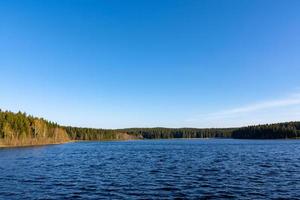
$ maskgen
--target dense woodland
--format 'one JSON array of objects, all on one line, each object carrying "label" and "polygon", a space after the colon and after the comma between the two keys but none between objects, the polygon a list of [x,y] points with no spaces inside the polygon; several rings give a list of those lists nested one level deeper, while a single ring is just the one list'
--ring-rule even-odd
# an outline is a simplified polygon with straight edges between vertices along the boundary
[{"label": "dense woodland", "polygon": [[73,127],[67,126],[69,127],[64,127],[69,136],[72,140],[119,140],[138,139],[142,139],[141,135],[133,133],[129,133],[124,130],[103,129],[85,128]]},{"label": "dense woodland", "polygon": [[130,134],[140,135],[141,136],[146,139],[162,139],[181,138],[212,138],[216,137],[227,138],[231,137],[231,132],[232,134],[233,129],[208,129],[186,128],[162,128],[158,127],[160,128],[139,128],[121,129],[124,131]]},{"label": "dense woodland", "polygon": [[288,122],[286,123],[268,124],[264,125],[250,126],[237,129],[232,132],[232,136],[233,138],[242,139],[274,139],[295,138],[300,138],[300,122]]},{"label": "dense woodland", "polygon": [[21,112],[15,113],[8,111],[0,111],[0,146],[16,146],[29,145],[46,144],[66,142],[72,140],[117,140],[140,139],[159,139],[182,138],[225,138],[248,139],[270,139],[293,138],[300,138],[300,122],[293,122],[273,124],[261,125],[238,128],[208,129],[186,128],[140,128],[118,129],[104,129],[84,128],[65,126],[61,126],[53,122],[48,121],[44,119],[31,116]]},{"label": "dense woodland", "polygon": [[13,146],[34,145],[43,144],[60,143],[64,142],[69,141],[69,137],[66,131],[57,124],[52,122],[50,122],[41,118],[34,117],[21,112],[15,113],[7,111],[4,112],[0,110],[0,146],[4,146],[6,145]]}]

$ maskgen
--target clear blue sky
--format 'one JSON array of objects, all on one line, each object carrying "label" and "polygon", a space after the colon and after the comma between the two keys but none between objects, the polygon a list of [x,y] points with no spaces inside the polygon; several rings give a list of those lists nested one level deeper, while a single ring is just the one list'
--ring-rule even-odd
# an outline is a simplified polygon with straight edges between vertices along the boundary
[{"label": "clear blue sky", "polygon": [[1,0],[0,8],[0,108],[5,110],[22,111],[67,125],[108,128],[165,126],[170,127],[225,127],[283,121],[300,120],[300,0],[193,0],[164,0],[108,1],[49,0],[21,1]]}]

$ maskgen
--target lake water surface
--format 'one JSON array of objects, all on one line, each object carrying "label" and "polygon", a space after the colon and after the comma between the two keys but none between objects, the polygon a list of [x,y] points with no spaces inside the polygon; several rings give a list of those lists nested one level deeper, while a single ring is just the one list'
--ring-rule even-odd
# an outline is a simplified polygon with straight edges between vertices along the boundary
[{"label": "lake water surface", "polygon": [[243,140],[221,139],[180,139],[178,140],[149,140],[114,142],[82,142],[36,147],[0,149],[0,199],[147,199],[275,199],[300,199],[300,140]]}]

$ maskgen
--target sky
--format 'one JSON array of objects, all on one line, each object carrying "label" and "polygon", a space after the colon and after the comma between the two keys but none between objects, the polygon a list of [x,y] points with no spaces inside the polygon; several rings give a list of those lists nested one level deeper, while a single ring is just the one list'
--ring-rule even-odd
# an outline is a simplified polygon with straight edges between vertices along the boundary
[{"label": "sky", "polygon": [[234,127],[258,124],[300,120],[300,1],[296,0],[130,0],[42,0],[1,0],[0,5],[0,106],[2,110],[21,111],[65,125],[100,128],[155,127]]}]

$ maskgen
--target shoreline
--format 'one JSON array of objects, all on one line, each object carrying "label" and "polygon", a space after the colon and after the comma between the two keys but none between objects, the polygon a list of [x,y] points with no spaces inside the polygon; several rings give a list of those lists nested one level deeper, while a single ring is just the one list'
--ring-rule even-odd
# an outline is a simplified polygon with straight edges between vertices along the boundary
[{"label": "shoreline", "polygon": [[16,145],[6,145],[0,144],[0,149],[15,148],[37,147],[52,145],[57,145],[70,143],[85,142],[114,142],[131,141],[150,140],[177,140],[175,139],[184,140],[188,140],[201,139],[205,140],[214,139],[224,139],[243,140],[298,140],[300,139],[299,137],[297,138],[287,138],[269,139],[248,139],[230,138],[166,138],[148,139],[131,139],[125,140],[127,139],[109,140],[72,140],[64,142],[49,143],[35,144]]},{"label": "shoreline", "polygon": [[0,144],[0,149],[11,148],[19,148],[34,147],[38,147],[52,145],[57,145],[70,143],[83,142],[101,142],[122,141],[127,141],[144,140],[142,139],[119,139],[111,140],[107,139],[109,140],[71,140],[63,142],[49,143],[33,144],[16,145],[10,145]]},{"label": "shoreline", "polygon": [[0,149],[9,148],[21,148],[25,147],[23,148],[30,147],[38,147],[52,145],[57,145],[69,143],[78,142],[75,140],[69,140],[71,141],[59,142],[53,143],[49,143],[33,144],[17,145],[10,145],[0,144]]}]

